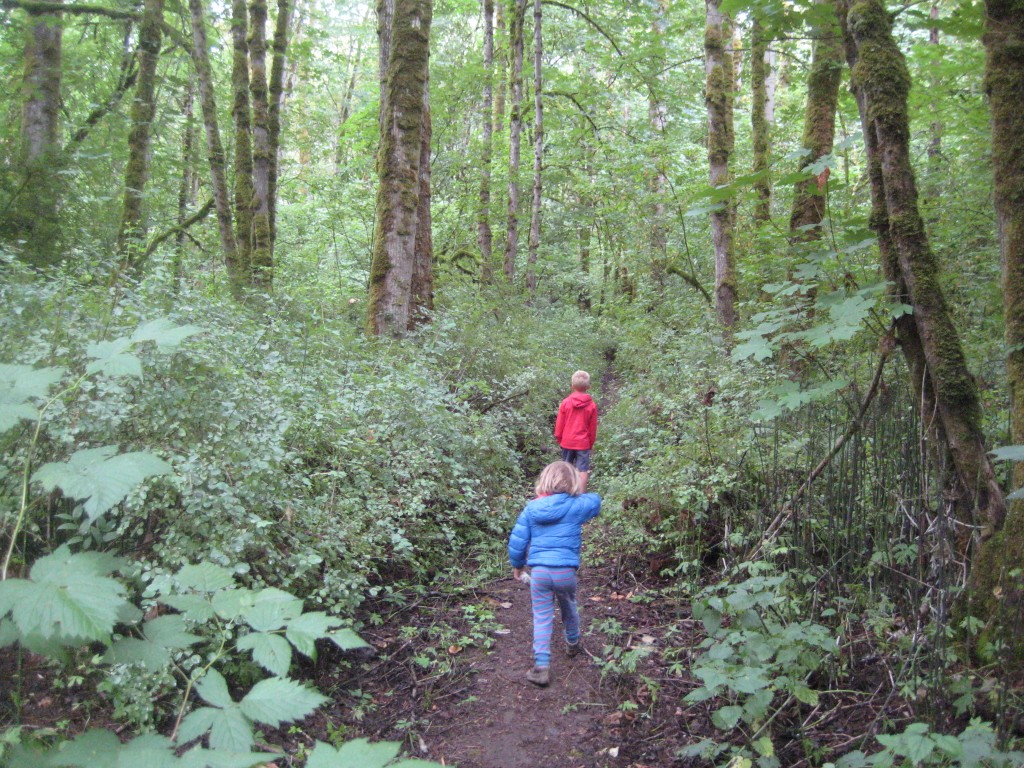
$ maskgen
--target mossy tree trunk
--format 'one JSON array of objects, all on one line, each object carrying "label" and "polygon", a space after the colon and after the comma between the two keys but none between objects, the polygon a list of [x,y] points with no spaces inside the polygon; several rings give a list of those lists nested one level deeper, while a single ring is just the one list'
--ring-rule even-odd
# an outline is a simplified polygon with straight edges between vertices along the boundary
[{"label": "mossy tree trunk", "polygon": [[751,43],[750,49],[751,63],[751,87],[752,91],[751,120],[753,159],[752,170],[755,175],[753,186],[757,198],[754,211],[754,221],[759,222],[766,222],[771,220],[771,185],[768,173],[770,158],[770,128],[767,116],[767,83],[768,73],[767,56],[769,39],[758,17],[754,15],[750,29]]},{"label": "mossy tree trunk", "polygon": [[[802,146],[807,152],[801,163],[802,167],[809,166],[833,151],[836,111],[843,70],[842,36],[835,10],[835,0],[816,0],[823,19],[813,29],[812,57],[804,119]],[[817,176],[799,181],[795,186],[790,219],[790,236],[793,241],[814,241],[820,237],[820,226],[825,217],[826,203],[826,186]]]},{"label": "mossy tree trunk", "polygon": [[[1001,258],[1007,368],[1012,440],[1015,445],[1024,444],[1024,108],[1024,5],[1014,0],[987,0],[983,40],[986,51],[985,88],[989,99],[993,147],[993,193]],[[1011,582],[1007,575],[1024,564],[1024,502],[1017,500],[1011,503],[1003,528],[982,547],[974,573],[973,602],[979,615],[986,619],[1019,616],[1021,609],[1021,581]],[[1024,640],[1010,630],[1002,632],[1002,639],[1010,644],[1012,656],[1019,665],[1024,659]],[[1013,473],[1013,489],[1024,487],[1024,462],[1016,462]]]},{"label": "mossy tree trunk", "polygon": [[184,263],[186,248],[186,232],[183,225],[188,217],[188,210],[195,202],[196,191],[195,152],[196,131],[193,108],[195,91],[193,82],[189,80],[182,101],[182,113],[186,119],[181,142],[181,176],[179,184],[177,207],[177,222],[178,230],[175,236],[175,246],[173,266],[173,275],[176,289],[181,282],[184,272]]},{"label": "mossy tree trunk", "polygon": [[423,98],[422,119],[420,139],[419,174],[419,197],[417,211],[417,227],[414,248],[414,258],[411,288],[411,306],[409,324],[410,330],[427,319],[434,308],[433,251],[431,203],[432,196],[431,177],[431,155],[432,123],[430,105],[430,82],[428,65],[426,71]]},{"label": "mossy tree trunk", "polygon": [[[286,67],[290,25],[294,6],[291,0],[278,0],[275,30],[272,44],[273,54],[269,87],[269,116],[270,166],[268,197],[270,220],[270,236],[272,251],[276,241],[277,228],[276,219],[282,117],[285,97],[284,78]],[[350,86],[350,90],[354,88],[354,81]]]},{"label": "mossy tree trunk", "polygon": [[930,390],[938,419],[936,435],[948,449],[958,482],[951,490],[958,502],[959,515],[974,524],[972,510],[979,510],[982,519],[977,522],[989,533],[1001,527],[1005,512],[1003,496],[985,448],[981,424],[981,406],[975,383],[971,376],[940,285],[938,265],[928,243],[918,208],[915,180],[909,154],[909,118],[906,103],[911,81],[903,58],[892,37],[892,20],[879,0],[842,0],[845,4],[844,35],[866,136],[873,142],[878,178],[872,185],[882,196],[885,218],[876,217],[873,224],[880,229],[884,225],[891,262],[886,268],[898,274],[897,284],[912,307],[915,337],[923,357],[925,384]]},{"label": "mossy tree trunk", "polygon": [[505,26],[505,18],[506,4],[511,0],[497,0],[495,8],[495,18],[494,27],[496,38],[494,46],[494,65],[498,75],[495,79],[494,90],[494,132],[500,134],[504,129],[504,123],[506,104],[507,75],[509,66],[508,45],[508,37]]},{"label": "mossy tree trunk", "polygon": [[36,267],[53,266],[62,260],[61,234],[59,216],[62,188],[60,169],[62,158],[59,142],[62,72],[62,43],[63,21],[59,13],[30,10],[25,28],[24,71],[22,83],[21,156],[22,184],[15,192],[8,217],[0,226],[12,241],[23,243],[20,250],[23,260]]},{"label": "mossy tree trunk", "polygon": [[542,11],[541,0],[533,0],[534,18],[534,151],[530,233],[528,241],[528,256],[526,281],[528,290],[531,295],[535,293],[537,285],[536,267],[540,245],[541,223],[543,144],[544,134],[543,125],[542,30]]},{"label": "mossy tree trunk", "polygon": [[[729,162],[734,146],[733,104],[734,100],[733,66],[732,55],[726,44],[730,33],[730,25],[720,9],[720,0],[706,0],[705,55],[706,89],[705,97],[708,121],[709,184],[716,189],[730,182]],[[729,200],[710,214],[715,261],[716,287],[716,312],[720,323],[727,331],[737,324],[736,303],[736,277],[733,236],[735,207]]]},{"label": "mossy tree trunk", "polygon": [[189,0],[189,5],[193,35],[193,57],[206,137],[207,153],[220,242],[232,292],[235,296],[239,295],[242,279],[242,271],[239,264],[237,246],[232,225],[232,214],[226,170],[226,157],[220,135],[205,24],[205,11],[201,0]]},{"label": "mossy tree trunk", "polygon": [[421,163],[424,96],[427,83],[429,40],[432,6],[430,0],[395,0],[384,90],[382,96],[381,135],[377,158],[379,181],[376,206],[376,226],[370,277],[367,328],[371,334],[403,335],[409,326],[412,301],[411,290],[420,199],[420,167]]},{"label": "mossy tree trunk", "polygon": [[139,32],[138,53],[138,71],[135,94],[131,109],[131,124],[128,137],[128,158],[125,174],[125,187],[121,220],[117,243],[117,251],[123,267],[140,268],[139,258],[145,248],[146,228],[144,208],[145,189],[149,174],[152,126],[156,111],[156,71],[161,44],[164,0],[145,0]]},{"label": "mossy tree trunk", "polygon": [[484,43],[483,52],[484,79],[483,86],[481,157],[481,174],[479,194],[479,206],[477,214],[477,241],[481,256],[480,279],[483,284],[493,283],[494,274],[493,255],[493,237],[490,223],[494,109],[493,98],[494,72],[494,0],[483,0]]},{"label": "mossy tree trunk", "polygon": [[266,63],[267,53],[266,28],[268,13],[265,0],[253,0],[250,4],[250,32],[248,42],[250,66],[250,89],[252,100],[252,146],[253,154],[251,211],[252,219],[252,251],[250,259],[250,280],[257,289],[267,291],[272,288],[273,266],[273,248],[270,205],[272,168],[276,159],[271,140],[269,90]]},{"label": "mossy tree trunk", "polygon": [[232,114],[234,129],[234,176],[233,195],[235,238],[237,245],[237,262],[246,283],[251,283],[253,240],[253,195],[252,112],[250,98],[249,52],[248,37],[248,16],[245,0],[232,0],[232,10],[231,25],[233,48],[231,80],[232,86]]},{"label": "mossy tree trunk", "polygon": [[514,279],[518,245],[519,177],[522,124],[524,33],[526,0],[514,0],[514,7],[510,27],[509,41],[511,54],[510,92],[511,96],[509,130],[510,134],[508,210],[504,259],[504,272],[507,282],[512,283]]}]

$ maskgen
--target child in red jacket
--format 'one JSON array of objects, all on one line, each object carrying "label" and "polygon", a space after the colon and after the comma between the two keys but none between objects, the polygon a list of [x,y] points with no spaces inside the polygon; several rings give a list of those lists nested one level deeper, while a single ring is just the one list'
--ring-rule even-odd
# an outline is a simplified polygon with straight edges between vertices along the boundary
[{"label": "child in red jacket", "polygon": [[579,471],[581,484],[580,493],[585,492],[590,469],[591,451],[596,438],[598,416],[596,403],[587,392],[590,386],[590,375],[585,371],[579,370],[574,373],[571,380],[573,392],[561,402],[556,420],[554,435],[561,449],[562,460],[572,464]]}]

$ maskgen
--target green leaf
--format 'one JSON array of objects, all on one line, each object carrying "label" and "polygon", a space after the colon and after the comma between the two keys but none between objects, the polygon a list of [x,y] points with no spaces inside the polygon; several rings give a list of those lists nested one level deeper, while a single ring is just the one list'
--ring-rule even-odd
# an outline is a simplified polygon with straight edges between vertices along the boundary
[{"label": "green leaf", "polygon": [[255,593],[253,605],[243,610],[241,615],[248,625],[255,630],[264,632],[279,629],[302,614],[302,601],[287,593],[273,588],[268,588]]},{"label": "green leaf", "polygon": [[200,747],[195,747],[184,754],[180,759],[181,768],[251,768],[258,765],[265,765],[274,758],[279,757],[281,753],[267,752],[233,752],[222,749],[218,750],[207,750]]},{"label": "green leaf", "polygon": [[123,638],[114,642],[103,657],[103,661],[108,664],[127,663],[141,663],[149,672],[156,672],[165,667],[172,659],[167,649],[149,641],[135,638]]},{"label": "green leaf", "polygon": [[308,657],[315,658],[315,640],[329,636],[331,630],[338,626],[339,620],[329,617],[325,612],[311,612],[302,614],[288,623],[285,635],[298,651]]},{"label": "green leaf", "polygon": [[205,622],[211,619],[216,615],[213,606],[207,598],[199,595],[168,595],[161,597],[161,602],[177,610],[182,612],[183,616],[189,620],[197,622]]},{"label": "green leaf", "polygon": [[995,448],[988,453],[997,461],[1024,461],[1024,445],[1013,445],[1009,446],[1003,446]]},{"label": "green leaf", "polygon": [[721,708],[712,714],[712,723],[718,728],[722,730],[732,730],[738,722],[743,712],[742,707],[736,706],[727,706]]},{"label": "green leaf", "polygon": [[11,579],[0,583],[0,617],[10,613],[15,626],[23,636],[38,635],[45,640],[52,638],[94,640],[106,640],[118,619],[120,612],[129,604],[123,599],[124,588],[120,583],[102,574],[107,572],[112,558],[86,553],[72,555],[65,544],[53,553],[38,560],[30,571],[31,580]]},{"label": "green leaf", "polygon": [[211,593],[233,588],[235,584],[234,575],[229,569],[210,563],[201,563],[184,566],[176,575],[176,579],[182,588],[199,592]]},{"label": "green leaf", "polygon": [[109,731],[101,729],[91,729],[72,740],[65,742],[48,755],[47,764],[53,766],[81,766],[81,768],[117,768],[117,753],[121,745],[116,735]]},{"label": "green leaf", "polygon": [[252,724],[236,704],[227,708],[217,709],[206,707],[195,710],[184,719],[179,734],[179,741],[184,743],[200,737],[209,730],[209,745],[212,749],[247,754],[255,742]]},{"label": "green leaf", "polygon": [[77,451],[66,463],[48,463],[39,468],[33,476],[33,480],[40,483],[48,492],[58,488],[66,495],[79,500],[85,500],[84,509],[90,520],[95,519],[121,501],[136,487],[149,477],[173,473],[169,464],[153,454],[141,451],[119,454],[115,445]]},{"label": "green leaf", "polygon": [[49,389],[63,377],[66,369],[55,367],[37,369],[23,365],[0,364],[0,433],[4,432],[16,425],[21,419],[36,420],[39,415],[38,410],[27,402],[32,398],[43,399],[48,397]]},{"label": "green leaf", "polygon": [[125,376],[142,377],[142,368],[141,361],[134,355],[127,352],[131,345],[131,340],[125,336],[110,341],[94,342],[87,347],[86,354],[94,360],[85,368],[88,374],[99,373],[114,377]]},{"label": "green leaf", "polygon": [[370,743],[368,739],[362,738],[347,742],[337,749],[321,742],[317,743],[305,768],[382,768],[396,758],[400,750],[400,744],[395,742],[386,742]]},{"label": "green leaf", "polygon": [[230,695],[225,678],[216,669],[209,669],[205,675],[196,682],[196,690],[202,699],[213,706],[223,708],[233,706],[234,702]]},{"label": "green leaf", "polygon": [[792,693],[797,700],[803,703],[815,706],[819,703],[819,696],[818,692],[811,689],[805,685],[797,684],[793,688]]},{"label": "green leaf", "polygon": [[157,617],[145,623],[142,630],[147,639],[161,647],[173,650],[186,648],[199,642],[203,639],[195,634],[187,632],[184,617],[176,615],[166,615]]},{"label": "green leaf", "polygon": [[285,676],[290,666],[292,653],[290,644],[281,635],[262,632],[253,632],[239,639],[237,646],[240,650],[251,650],[255,661],[276,676]]},{"label": "green leaf", "polygon": [[242,700],[240,704],[242,711],[253,720],[277,727],[282,722],[299,720],[327,701],[326,697],[290,679],[277,677],[264,680],[256,684]]},{"label": "green leaf", "polygon": [[769,686],[769,681],[765,678],[762,670],[748,668],[741,671],[739,675],[733,678],[730,685],[735,692],[745,694],[751,694],[766,688]]},{"label": "green leaf", "polygon": [[192,325],[177,325],[168,318],[159,318],[140,325],[132,335],[131,342],[154,341],[160,351],[171,351],[177,348],[183,340],[191,336],[202,332],[202,328]]},{"label": "green leaf", "polygon": [[370,648],[371,646],[362,639],[351,629],[343,628],[328,634],[328,638],[338,646],[341,650],[351,650],[359,648]]}]

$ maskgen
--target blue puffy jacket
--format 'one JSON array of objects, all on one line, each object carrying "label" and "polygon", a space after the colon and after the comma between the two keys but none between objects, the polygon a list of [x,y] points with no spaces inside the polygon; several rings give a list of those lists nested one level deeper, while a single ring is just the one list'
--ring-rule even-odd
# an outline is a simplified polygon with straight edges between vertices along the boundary
[{"label": "blue puffy jacket", "polygon": [[514,568],[521,568],[525,563],[531,566],[578,567],[580,563],[581,533],[583,524],[598,515],[602,501],[597,493],[588,493],[577,496],[561,493],[538,498],[528,502],[520,514],[511,534],[508,547],[510,561]]}]

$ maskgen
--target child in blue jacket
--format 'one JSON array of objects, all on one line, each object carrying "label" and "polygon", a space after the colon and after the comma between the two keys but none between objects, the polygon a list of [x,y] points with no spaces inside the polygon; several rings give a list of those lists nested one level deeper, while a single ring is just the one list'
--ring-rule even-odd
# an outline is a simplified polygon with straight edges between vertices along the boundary
[{"label": "child in blue jacket", "polygon": [[508,550],[515,580],[521,580],[524,565],[531,566],[530,583],[534,634],[533,647],[535,666],[526,676],[529,681],[539,686],[546,686],[550,680],[550,648],[555,601],[559,606],[564,627],[568,656],[575,656],[580,650],[579,618],[576,603],[576,571],[580,563],[582,525],[599,514],[601,502],[600,495],[593,493],[580,494],[581,478],[575,467],[565,461],[557,461],[547,466],[540,475],[535,488],[537,498],[527,503],[517,519],[509,540]]}]

